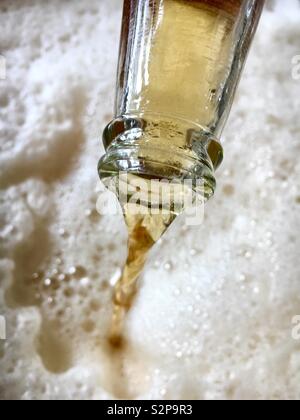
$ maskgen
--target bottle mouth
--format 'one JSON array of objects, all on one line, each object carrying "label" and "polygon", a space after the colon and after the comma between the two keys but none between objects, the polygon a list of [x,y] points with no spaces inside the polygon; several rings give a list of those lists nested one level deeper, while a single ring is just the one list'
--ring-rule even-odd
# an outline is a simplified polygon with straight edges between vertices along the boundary
[{"label": "bottle mouth", "polygon": [[[194,192],[201,194],[208,199],[214,194],[216,183],[212,168],[203,160],[196,161],[180,152],[177,157],[173,150],[172,161],[169,156],[169,151],[150,147],[144,148],[132,145],[121,147],[110,147],[109,151],[100,159],[98,167],[99,176],[102,181],[109,189],[113,178],[118,177],[126,173],[130,175],[135,175],[147,179],[162,181],[162,180],[174,183],[190,184]],[[162,159],[156,159],[159,154]],[[181,163],[176,165],[179,161]]]},{"label": "bottle mouth", "polygon": [[[107,152],[100,160],[98,167],[99,177],[109,189],[113,179],[124,173],[135,175],[148,179],[163,180],[179,184],[189,184],[192,190],[206,199],[210,198],[214,193],[216,185],[214,174],[215,169],[222,160],[222,146],[205,131],[191,129],[189,124],[180,122],[174,136],[167,119],[153,123],[148,114],[147,118],[125,117],[115,118],[105,129],[103,135],[103,142]],[[153,126],[160,128],[153,130]],[[180,135],[175,136],[179,131]]]}]

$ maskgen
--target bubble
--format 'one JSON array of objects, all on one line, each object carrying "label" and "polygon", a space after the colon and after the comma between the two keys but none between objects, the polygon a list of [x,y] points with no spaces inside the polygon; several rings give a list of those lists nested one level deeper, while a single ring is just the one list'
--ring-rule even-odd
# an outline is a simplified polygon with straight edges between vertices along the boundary
[{"label": "bubble", "polygon": [[6,226],[5,226],[3,230],[2,229],[0,237],[4,238],[10,235],[14,232],[15,228],[13,225],[8,225]]},{"label": "bubble", "polygon": [[186,352],[186,356],[189,357],[192,355],[192,350],[190,349],[189,348]]},{"label": "bubble", "polygon": [[118,267],[115,272],[113,276],[111,277],[109,282],[112,287],[114,287],[116,285],[120,278],[122,274],[122,272],[120,268]]},{"label": "bubble", "polygon": [[95,327],[95,323],[91,320],[87,320],[82,323],[82,328],[86,333],[90,333],[94,331]]},{"label": "bubble", "polygon": [[52,282],[53,281],[49,278],[45,279],[44,284],[46,288],[47,286],[47,288],[51,286]]},{"label": "bubble", "polygon": [[96,223],[99,222],[100,218],[100,215],[96,209],[87,209],[85,213],[85,215],[92,223]]},{"label": "bubble", "polygon": [[156,269],[160,267],[161,264],[159,260],[156,260],[153,265],[154,265],[154,269],[155,267]]},{"label": "bubble", "polygon": [[87,271],[84,267],[80,266],[73,266],[69,268],[68,273],[70,275],[76,279],[80,279],[86,276],[87,272]]},{"label": "bubble", "polygon": [[167,392],[166,389],[165,390],[164,388],[160,390],[160,394],[163,398],[165,396]]},{"label": "bubble", "polygon": [[54,298],[50,297],[49,297],[47,298],[47,302],[49,305],[53,305],[54,301],[55,303]]},{"label": "bubble", "polygon": [[170,261],[164,264],[164,268],[166,271],[170,271],[173,267],[172,261],[171,263]]},{"label": "bubble", "polygon": [[184,233],[188,232],[189,228],[189,227],[186,223],[182,225],[184,226],[181,227],[181,231]]},{"label": "bubble", "polygon": [[68,298],[72,297],[74,294],[74,290],[71,288],[67,288],[64,292],[64,296],[66,296]]},{"label": "bubble", "polygon": [[64,310],[65,309],[61,309],[59,310],[58,310],[56,314],[57,318],[59,318],[63,317],[65,313]]},{"label": "bubble", "polygon": [[268,194],[267,192],[263,190],[263,191],[260,192],[260,197],[263,199],[267,198]]},{"label": "bubble", "polygon": [[99,290],[102,291],[108,290],[110,286],[108,281],[103,281],[100,285]]},{"label": "bubble", "polygon": [[98,254],[94,254],[92,257],[92,259],[95,264],[99,263],[100,259],[100,256]]},{"label": "bubble", "polygon": [[224,195],[228,196],[232,196],[234,194],[235,190],[234,186],[230,184],[226,184],[223,188],[223,191]]},{"label": "bubble", "polygon": [[251,259],[252,257],[252,253],[250,251],[246,251],[244,254],[244,257],[247,259]]},{"label": "bubble", "polygon": [[68,274],[73,275],[76,273],[76,267],[73,266],[69,268],[68,273]]},{"label": "bubble", "polygon": [[239,281],[241,282],[245,282],[247,277],[246,276],[245,274],[241,273],[238,278]]},{"label": "bubble", "polygon": [[13,366],[11,366],[7,368],[6,372],[8,375],[12,375],[15,371],[15,367]]},{"label": "bubble", "polygon": [[192,328],[194,332],[197,332],[199,329],[199,325],[197,324],[193,324]]},{"label": "bubble", "polygon": [[164,241],[164,237],[163,239],[162,237],[158,239],[156,243],[158,246],[161,246]]},{"label": "bubble", "polygon": [[59,234],[59,236],[64,237],[68,236],[67,235],[67,233],[65,229],[64,228],[60,228],[58,232]]},{"label": "bubble", "polygon": [[275,273],[272,271],[269,272],[269,277],[273,279],[274,277],[275,279]]},{"label": "bubble", "polygon": [[92,299],[94,300],[91,300],[90,305],[91,310],[95,312],[98,312],[101,307],[100,303],[96,300]]},{"label": "bubble", "polygon": [[88,287],[90,283],[90,279],[88,277],[84,277],[80,279],[80,286],[84,287]]},{"label": "bubble", "polygon": [[51,277],[54,277],[58,275],[58,270],[57,269],[53,269],[51,273]]},{"label": "bubble", "polygon": [[183,357],[183,353],[180,351],[179,350],[176,354],[176,358],[181,359]]},{"label": "bubble", "polygon": [[210,328],[209,324],[205,323],[204,323],[202,327],[204,331],[208,331]]}]

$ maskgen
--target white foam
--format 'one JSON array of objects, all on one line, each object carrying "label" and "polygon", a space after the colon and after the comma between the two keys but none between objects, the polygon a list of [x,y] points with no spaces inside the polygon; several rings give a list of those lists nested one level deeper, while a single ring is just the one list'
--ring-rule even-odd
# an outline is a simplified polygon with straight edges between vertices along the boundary
[{"label": "white foam", "polygon": [[122,397],[133,398],[236,398],[300,398],[299,342],[292,340],[292,317],[300,313],[298,250],[299,212],[299,111],[300,83],[291,78],[291,58],[299,53],[299,5],[294,1],[285,1],[284,14],[279,2],[270,2],[264,14],[224,138],[225,162],[217,174],[219,186],[216,196],[207,206],[205,224],[198,228],[186,227],[180,217],[154,251],[141,283],[141,289],[127,322],[126,331],[129,347],[118,361],[107,351],[104,338],[110,321],[112,283],[125,258],[126,227],[120,217],[98,216],[95,209],[99,185],[96,168],[98,158],[103,151],[99,140],[101,128],[111,118],[120,22],[121,1],[88,0],[84,2],[17,0],[13,2],[5,0],[0,5],[1,43],[7,64],[7,79],[0,81],[1,124],[0,155],[0,242],[0,314],[6,317],[7,341],[0,341],[0,394],[2,399],[94,399]]}]

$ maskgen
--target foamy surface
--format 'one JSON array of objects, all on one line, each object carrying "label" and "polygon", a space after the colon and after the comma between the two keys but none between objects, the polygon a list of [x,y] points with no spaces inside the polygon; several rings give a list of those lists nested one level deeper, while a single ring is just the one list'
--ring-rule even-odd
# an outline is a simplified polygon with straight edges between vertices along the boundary
[{"label": "foamy surface", "polygon": [[103,150],[99,140],[101,130],[111,118],[122,1],[87,0],[83,2],[60,0],[45,2],[29,0],[2,0],[0,7],[0,52],[6,61],[6,80],[0,80],[0,287],[0,314],[6,317],[7,339],[0,341],[0,399],[72,399],[149,398],[168,399],[300,399],[300,341],[292,338],[292,318],[300,313],[300,270],[299,266],[300,152],[300,81],[292,77],[292,58],[300,53],[300,6],[296,0],[269,2],[262,19],[223,141],[226,155],[224,164],[217,174],[219,185],[215,198],[207,205],[204,225],[196,227],[186,226],[184,218],[179,218],[153,251],[140,285],[135,305],[129,315],[125,330],[128,346],[120,355],[112,354],[107,348],[105,337],[110,322],[112,289],[126,256],[126,230],[121,217],[100,216],[95,209],[98,195],[103,188],[97,178],[96,164]]}]

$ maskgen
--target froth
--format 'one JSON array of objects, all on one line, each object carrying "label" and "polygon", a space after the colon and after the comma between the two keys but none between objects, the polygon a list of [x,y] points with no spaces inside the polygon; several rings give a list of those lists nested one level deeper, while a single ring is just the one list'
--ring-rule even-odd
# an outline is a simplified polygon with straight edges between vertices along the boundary
[{"label": "froth", "polygon": [[[280,14],[275,7],[265,11],[224,139],[225,163],[217,175],[219,188],[214,199],[207,204],[205,222],[201,227],[185,226],[184,216],[179,218],[152,251],[136,300],[125,326],[126,347],[116,356],[107,349],[106,336],[111,317],[111,301],[114,282],[126,258],[126,229],[121,217],[99,216],[95,209],[99,187],[96,169],[99,153],[99,131],[111,118],[112,103],[120,22],[120,1],[88,0],[84,2],[1,1],[1,43],[7,64],[7,79],[0,81],[0,112],[2,125],[0,147],[0,242],[0,314],[6,316],[7,340],[0,342],[0,395],[2,399],[196,398],[300,398],[299,343],[291,338],[292,317],[300,313],[298,252],[299,248],[299,162],[299,83],[291,78],[291,58],[299,52],[299,21],[288,16],[300,16],[299,6],[294,1],[286,1],[290,13]],[[10,30],[18,24],[17,34]]]}]

